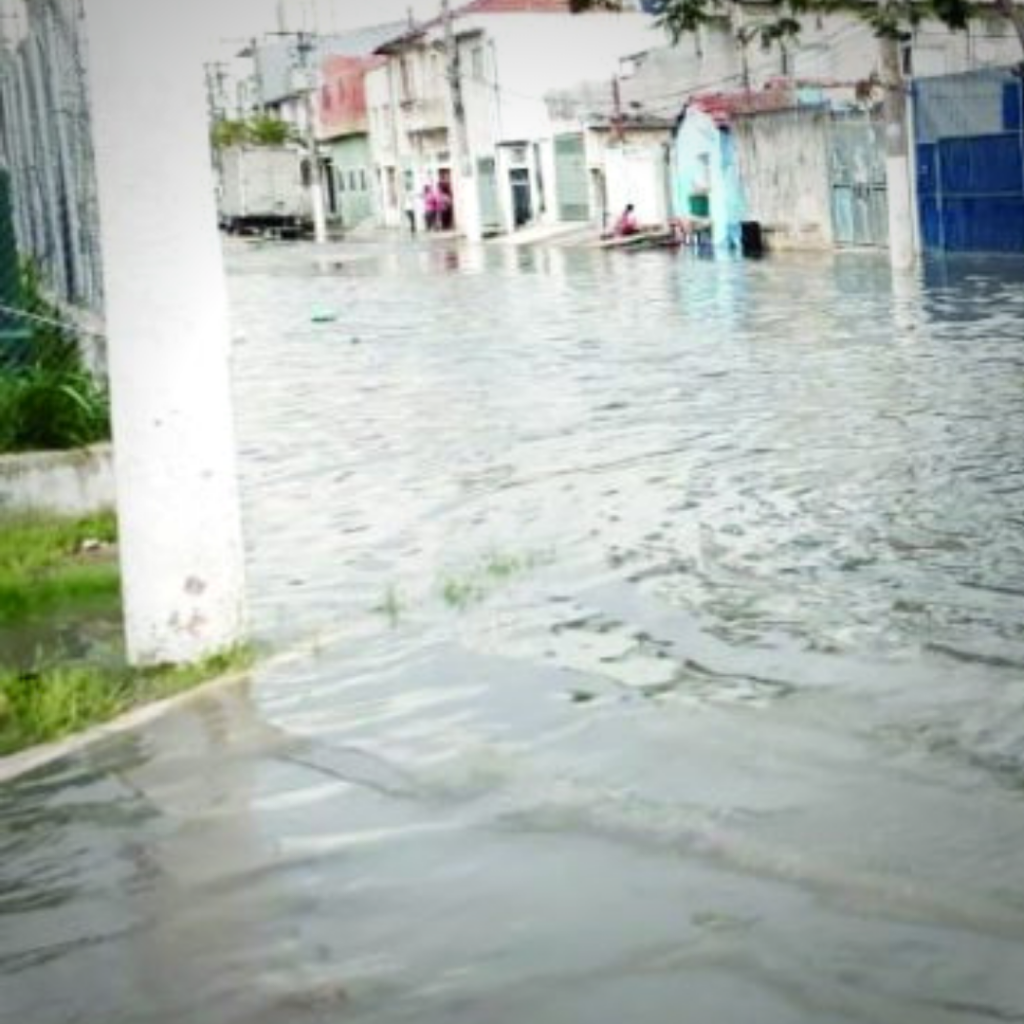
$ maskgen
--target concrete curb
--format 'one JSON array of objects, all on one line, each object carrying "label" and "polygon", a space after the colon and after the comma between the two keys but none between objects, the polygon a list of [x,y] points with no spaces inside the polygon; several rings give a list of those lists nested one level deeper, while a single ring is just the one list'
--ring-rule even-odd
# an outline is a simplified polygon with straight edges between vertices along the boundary
[{"label": "concrete curb", "polygon": [[331,642],[331,636],[321,637],[299,642],[289,649],[271,655],[245,670],[231,671],[166,699],[139,706],[118,717],[52,743],[38,745],[0,759],[0,786],[68,757],[79,753],[95,743],[142,728],[189,704],[224,690],[243,686],[251,682],[256,671],[277,668],[309,658],[322,644]]},{"label": "concrete curb", "polygon": [[77,516],[89,515],[115,506],[115,491],[112,447],[108,443],[69,451],[48,451],[0,456],[0,511],[17,513],[34,511]]},{"label": "concrete curb", "polygon": [[80,752],[99,741],[127,733],[152,723],[181,707],[218,691],[245,684],[250,681],[251,670],[229,672],[196,687],[166,699],[137,707],[116,718],[55,742],[36,746],[0,759],[0,785],[4,784]]}]

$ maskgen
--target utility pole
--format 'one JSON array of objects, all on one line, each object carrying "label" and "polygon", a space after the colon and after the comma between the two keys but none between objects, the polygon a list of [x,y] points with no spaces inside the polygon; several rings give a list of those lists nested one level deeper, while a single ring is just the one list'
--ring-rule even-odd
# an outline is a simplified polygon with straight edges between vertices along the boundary
[{"label": "utility pole", "polygon": [[90,79],[101,231],[125,627],[128,656],[134,664],[189,663],[226,649],[244,639],[244,567],[231,396],[228,300],[217,222],[205,111],[203,60],[208,0],[131,0],[85,0]]},{"label": "utility pole", "polygon": [[461,226],[467,238],[478,242],[482,236],[479,212],[479,207],[470,146],[461,71],[461,58],[454,28],[454,17],[449,0],[441,0],[441,9],[444,28],[444,42],[447,61],[447,78],[455,127],[455,162],[460,179],[457,196]]},{"label": "utility pole", "polygon": [[[901,40],[893,16],[893,24],[885,27],[879,39],[879,52],[883,90],[890,261],[894,270],[901,271],[912,269],[915,264],[913,195],[908,147],[906,96],[901,54]],[[884,7],[892,8],[891,0],[884,0]]]},{"label": "utility pole", "polygon": [[315,241],[318,245],[327,242],[326,218],[322,178],[316,134],[316,110],[314,94],[316,90],[317,78],[310,56],[317,51],[316,37],[304,31],[293,32],[279,31],[270,35],[294,37],[303,79],[302,86],[305,120],[304,140],[307,153],[308,186]]},{"label": "utility pole", "polygon": [[444,21],[445,45],[447,60],[447,75],[456,127],[456,148],[460,171],[462,177],[470,177],[472,173],[469,149],[468,130],[462,85],[461,58],[454,31],[454,17],[450,5],[450,0],[442,0],[442,13]]},{"label": "utility pole", "polygon": [[748,94],[751,90],[751,78],[749,58],[749,47],[756,34],[756,29],[752,28],[746,23],[745,14],[742,3],[734,2],[731,8],[731,16],[735,39],[740,51],[741,67],[741,79],[744,92]]},{"label": "utility pole", "polygon": [[613,135],[620,145],[624,140],[624,127],[622,106],[621,87],[619,76],[615,75],[612,80],[612,94],[614,111],[613,126]]},{"label": "utility pole", "polygon": [[[237,119],[245,120],[251,115],[262,109],[262,89],[258,51],[258,40],[254,37],[221,37],[220,42],[224,44],[243,44],[243,48],[234,54],[235,60],[246,59],[251,63],[251,73],[245,78],[238,77],[234,84],[234,95],[229,102],[223,82],[221,87],[228,113]],[[222,72],[221,79],[227,78]]]},{"label": "utility pole", "polygon": [[225,94],[224,85],[226,77],[225,66],[222,62],[209,62],[204,65],[206,80],[208,115],[211,126],[226,115],[224,102]]},{"label": "utility pole", "polygon": [[298,49],[305,77],[306,142],[309,165],[309,184],[311,207],[314,229],[314,239],[317,244],[324,244],[327,240],[326,220],[322,178],[316,134],[316,113],[315,96],[317,77],[310,61],[310,54],[316,50],[316,43],[308,33],[299,32]]}]

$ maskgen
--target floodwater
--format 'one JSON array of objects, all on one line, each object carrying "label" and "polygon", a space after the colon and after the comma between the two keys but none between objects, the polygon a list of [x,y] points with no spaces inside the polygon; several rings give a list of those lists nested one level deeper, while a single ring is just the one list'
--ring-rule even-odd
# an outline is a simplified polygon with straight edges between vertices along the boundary
[{"label": "floodwater", "polygon": [[1024,286],[1014,264],[957,262],[893,284],[883,260],[864,256],[715,264],[673,255],[367,244],[341,246],[319,261],[306,246],[232,247],[239,432],[254,625],[260,638],[294,655],[259,670],[247,688],[217,693],[159,723],[0,789],[0,1021],[22,1024],[304,1024],[308,1022],[935,1024],[1024,1020]]}]

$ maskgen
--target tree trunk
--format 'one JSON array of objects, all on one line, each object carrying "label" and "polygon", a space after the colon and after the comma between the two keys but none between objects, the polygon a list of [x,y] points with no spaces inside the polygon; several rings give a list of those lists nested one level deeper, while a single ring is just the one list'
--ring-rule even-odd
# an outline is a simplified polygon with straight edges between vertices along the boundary
[{"label": "tree trunk", "polygon": [[893,269],[902,271],[912,268],[915,262],[913,194],[911,184],[911,167],[908,151],[907,122],[905,83],[902,71],[899,41],[893,37],[881,37],[879,41],[884,99],[884,110],[890,258]]}]

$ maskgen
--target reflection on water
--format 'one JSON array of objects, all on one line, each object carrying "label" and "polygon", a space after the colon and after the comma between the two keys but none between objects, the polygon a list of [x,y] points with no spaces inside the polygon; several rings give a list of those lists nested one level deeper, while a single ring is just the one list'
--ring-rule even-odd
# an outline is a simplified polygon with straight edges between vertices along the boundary
[{"label": "reflection on water", "polygon": [[0,792],[0,1020],[50,1022],[516,1021],[695,1020],[896,1024],[1024,1020],[1024,690],[1024,455],[1024,290],[1013,263],[948,262],[894,283],[883,261],[868,257],[715,264],[667,255],[420,245],[348,245],[316,258],[304,247],[239,247],[230,253],[237,324],[236,380],[252,599],[259,634],[305,653],[259,672],[250,692],[216,697],[151,729]]}]

